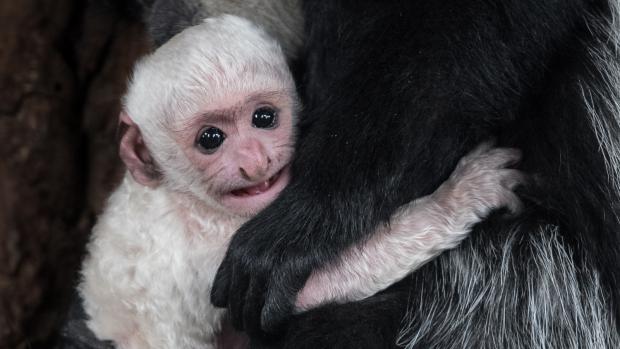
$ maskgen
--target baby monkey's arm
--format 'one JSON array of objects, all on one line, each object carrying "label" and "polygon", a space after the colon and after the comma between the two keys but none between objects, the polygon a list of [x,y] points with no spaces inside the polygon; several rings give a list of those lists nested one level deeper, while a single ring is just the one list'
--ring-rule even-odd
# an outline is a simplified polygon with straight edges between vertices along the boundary
[{"label": "baby monkey's arm", "polygon": [[407,275],[445,250],[456,247],[468,234],[473,226],[480,222],[494,210],[504,207],[515,213],[520,209],[520,199],[514,194],[513,189],[525,180],[521,172],[506,167],[518,162],[521,154],[517,149],[493,148],[489,142],[481,145],[461,159],[451,176],[434,193],[416,200],[400,208],[393,216],[389,224],[381,228],[365,243],[351,248],[333,264],[312,273],[303,289],[298,295],[296,307],[299,311],[308,309],[327,302],[345,302],[363,299],[384,289]]}]

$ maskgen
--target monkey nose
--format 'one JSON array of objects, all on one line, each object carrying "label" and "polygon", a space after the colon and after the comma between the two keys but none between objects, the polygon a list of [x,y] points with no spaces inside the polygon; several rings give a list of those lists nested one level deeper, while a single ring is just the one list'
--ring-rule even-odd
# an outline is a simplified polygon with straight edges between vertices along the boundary
[{"label": "monkey nose", "polygon": [[246,180],[254,182],[257,181],[266,180],[265,176],[267,175],[271,162],[272,162],[263,146],[257,142],[251,142],[246,147],[242,148],[238,155],[239,155],[239,171],[242,177]]},{"label": "monkey nose", "polygon": [[265,180],[271,160],[269,157],[265,157],[264,159],[253,163],[249,163],[241,166],[239,169],[241,176],[246,180],[254,182],[255,181]]}]

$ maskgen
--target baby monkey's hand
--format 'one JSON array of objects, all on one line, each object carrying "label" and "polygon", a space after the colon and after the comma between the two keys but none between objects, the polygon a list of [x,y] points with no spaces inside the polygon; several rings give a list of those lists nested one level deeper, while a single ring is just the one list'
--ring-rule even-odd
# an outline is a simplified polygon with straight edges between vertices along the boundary
[{"label": "baby monkey's hand", "polygon": [[518,213],[521,208],[521,201],[513,191],[517,186],[525,183],[525,176],[522,172],[508,167],[517,163],[521,157],[521,153],[518,149],[510,148],[493,148],[489,141],[480,145],[466,156],[462,158],[448,180],[442,184],[438,190],[431,195],[435,203],[446,210],[445,214],[452,219],[463,220],[468,226],[477,223],[486,217],[494,210],[505,207],[513,213]]},{"label": "baby monkey's hand", "polygon": [[391,218],[389,224],[379,228],[372,237],[363,244],[354,246],[344,253],[339,260],[312,273],[305,286],[298,295],[296,307],[299,312],[327,302],[346,302],[364,299],[388,287],[412,272],[444,251],[455,247],[467,237],[473,226],[483,220],[493,210],[506,207],[515,214],[520,210],[521,202],[512,190],[518,185],[524,183],[525,177],[520,171],[507,168],[520,160],[520,150],[505,148],[493,148],[491,143],[484,143],[460,160],[452,175],[433,194],[418,199],[400,208]]}]

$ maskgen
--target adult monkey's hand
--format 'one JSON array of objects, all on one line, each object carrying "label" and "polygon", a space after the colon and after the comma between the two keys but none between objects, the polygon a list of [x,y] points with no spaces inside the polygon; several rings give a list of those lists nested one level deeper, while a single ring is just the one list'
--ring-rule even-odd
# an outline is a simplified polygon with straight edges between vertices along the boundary
[{"label": "adult monkey's hand", "polygon": [[[292,169],[292,182],[276,201],[241,228],[234,237],[216,278],[212,294],[212,303],[228,308],[236,326],[251,333],[274,332],[290,312],[296,295],[313,268],[330,262],[347,248],[364,240],[402,205],[430,193],[449,176],[459,159],[492,133],[494,129],[509,122],[514,114],[499,114],[509,105],[516,104],[527,85],[523,80],[530,75],[539,76],[537,71],[520,72],[535,65],[525,65],[520,51],[511,49],[495,37],[496,31],[482,31],[488,18],[495,18],[495,7],[476,8],[476,16],[462,9],[462,2],[452,1],[438,7],[425,2],[323,1],[306,0],[305,4],[307,52],[303,101],[305,106],[300,118],[300,139]],[[539,61],[542,53],[533,49],[531,61]],[[456,60],[452,48],[456,43],[461,50]],[[533,48],[542,51],[545,46],[536,42]],[[456,23],[460,25],[458,30],[445,31]],[[469,45],[472,40],[485,45]],[[425,23],[424,27],[418,28],[415,23]],[[475,70],[470,67],[494,67]]]},{"label": "adult monkey's hand", "polygon": [[[373,211],[367,201],[354,203],[352,199],[341,198],[342,193],[327,194],[331,186],[323,186],[321,190],[308,192],[293,180],[276,201],[237,231],[232,240],[227,253],[216,276],[212,293],[212,301],[215,305],[229,308],[234,326],[254,334],[277,331],[292,312],[298,291],[303,287],[312,270],[323,264],[332,260],[353,241],[354,230],[371,231],[370,219],[373,213],[359,211]],[[356,213],[352,213],[356,205],[358,209]]]}]

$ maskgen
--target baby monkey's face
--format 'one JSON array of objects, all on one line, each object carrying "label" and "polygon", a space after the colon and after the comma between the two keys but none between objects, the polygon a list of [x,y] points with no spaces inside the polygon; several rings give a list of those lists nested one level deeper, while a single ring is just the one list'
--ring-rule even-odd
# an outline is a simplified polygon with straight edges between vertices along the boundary
[{"label": "baby monkey's face", "polygon": [[252,216],[273,201],[289,181],[289,165],[293,151],[293,123],[294,99],[288,91],[280,90],[232,94],[219,100],[210,102],[208,106],[191,117],[188,124],[183,125],[181,134],[184,154],[191,162],[192,167],[199,172],[200,185],[193,188],[203,188],[205,192],[196,194],[209,196],[215,203],[231,213],[243,216]]}]

